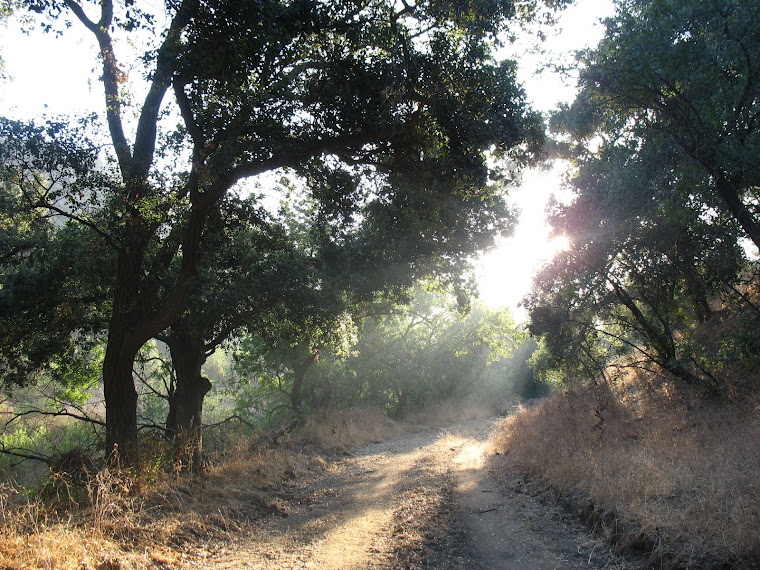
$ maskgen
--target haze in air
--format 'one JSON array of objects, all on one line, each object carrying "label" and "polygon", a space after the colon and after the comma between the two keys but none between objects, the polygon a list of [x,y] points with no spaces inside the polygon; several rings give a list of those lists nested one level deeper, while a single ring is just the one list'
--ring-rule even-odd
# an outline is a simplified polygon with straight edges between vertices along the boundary
[{"label": "haze in air", "polygon": [[[628,568],[760,568],[760,422],[760,296],[757,255],[760,244],[760,0],[628,0],[572,3],[554,27],[505,46],[496,41],[526,17],[566,3],[558,0],[492,1],[185,0],[174,2],[20,0],[0,3],[5,59],[0,127],[0,567],[17,568]],[[466,270],[496,237],[511,232],[513,237],[478,262],[479,300]],[[504,164],[517,171],[523,182],[506,198],[495,183]],[[47,34],[18,35],[11,11],[31,29],[50,28]],[[569,83],[545,72],[566,57]],[[572,51],[593,43],[575,60]]]}]

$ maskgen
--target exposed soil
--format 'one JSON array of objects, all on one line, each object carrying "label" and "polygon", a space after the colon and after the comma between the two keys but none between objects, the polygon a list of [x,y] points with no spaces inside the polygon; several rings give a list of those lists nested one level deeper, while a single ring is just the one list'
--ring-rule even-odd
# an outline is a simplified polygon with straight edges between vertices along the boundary
[{"label": "exposed soil", "polygon": [[636,564],[613,556],[606,546],[554,503],[528,491],[520,476],[505,469],[504,457],[489,454],[486,444],[492,421],[475,420],[444,428],[429,429],[364,448],[351,457],[332,464],[323,474],[293,480],[279,492],[279,508],[263,520],[257,530],[192,566],[207,569],[234,568],[350,568],[521,569],[634,568]]}]

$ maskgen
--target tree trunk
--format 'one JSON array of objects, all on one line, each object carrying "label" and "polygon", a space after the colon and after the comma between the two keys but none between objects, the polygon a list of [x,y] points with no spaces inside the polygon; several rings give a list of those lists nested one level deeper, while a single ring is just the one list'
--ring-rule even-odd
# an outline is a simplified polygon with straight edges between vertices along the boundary
[{"label": "tree trunk", "polygon": [[758,249],[760,249],[760,225],[750,211],[742,201],[736,185],[723,174],[719,172],[715,176],[715,184],[717,192],[723,200],[732,216],[735,218]]},{"label": "tree trunk", "polygon": [[133,220],[129,227],[133,236],[120,252],[118,257],[112,311],[103,370],[104,391],[106,411],[106,453],[113,460],[117,458],[124,467],[139,467],[137,418],[137,394],[132,373],[135,359],[141,347],[157,334],[169,326],[183,306],[188,292],[195,278],[187,268],[180,273],[175,287],[162,301],[159,307],[155,307],[155,289],[148,285],[142,275],[142,270],[146,245],[151,235],[138,221]]},{"label": "tree trunk", "polygon": [[118,347],[124,347],[125,343],[117,341],[113,337],[124,338],[123,330],[109,331],[109,338],[103,368],[104,392],[106,415],[106,454],[112,464],[118,464],[126,466],[139,466],[137,419],[137,396],[132,375],[134,361],[138,350],[132,352],[124,348],[118,351]]},{"label": "tree trunk", "polygon": [[695,317],[699,323],[706,323],[712,316],[712,310],[706,296],[700,291],[693,291],[687,287],[687,292],[690,297]]},{"label": "tree trunk", "polygon": [[398,399],[396,407],[393,414],[395,419],[401,419],[405,416],[408,400],[409,391],[408,388],[404,387],[397,393]]},{"label": "tree trunk", "polygon": [[106,454],[110,462],[117,462],[126,467],[139,467],[137,417],[137,402],[138,398],[133,379],[133,366],[137,353],[147,339],[140,342],[134,334],[137,315],[135,299],[139,290],[139,278],[132,268],[140,266],[141,258],[140,254],[130,253],[126,248],[118,256],[116,280],[114,287],[114,297],[103,369],[104,394],[106,413]]},{"label": "tree trunk", "polygon": [[294,411],[300,413],[302,408],[305,378],[306,372],[314,362],[318,361],[321,349],[317,348],[314,353],[310,355],[302,362],[294,366],[294,380],[290,396],[291,406]]},{"label": "tree trunk", "polygon": [[711,388],[700,378],[685,367],[682,363],[675,361],[669,361],[662,364],[663,368],[672,374],[692,387],[697,388],[703,388],[707,389]]},{"label": "tree trunk", "polygon": [[669,372],[692,387],[709,387],[701,378],[690,371],[677,359],[677,349],[673,333],[667,327],[662,320],[663,331],[657,330],[657,324],[649,321],[636,305],[634,301],[624,288],[612,281],[608,281],[612,284],[618,298],[629,310],[641,328],[641,332],[645,335],[656,355],[652,360]]},{"label": "tree trunk", "polygon": [[202,339],[186,337],[175,334],[167,339],[176,376],[176,388],[174,394],[170,395],[169,410],[166,423],[167,433],[173,438],[176,457],[182,464],[189,464],[194,472],[202,468],[202,414],[204,397],[211,389],[211,382],[201,374],[201,368],[206,359],[205,346]]}]

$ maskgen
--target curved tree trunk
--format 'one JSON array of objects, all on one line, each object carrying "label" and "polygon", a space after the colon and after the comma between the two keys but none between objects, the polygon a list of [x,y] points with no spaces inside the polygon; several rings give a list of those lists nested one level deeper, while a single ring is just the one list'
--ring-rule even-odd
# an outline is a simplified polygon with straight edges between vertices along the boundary
[{"label": "curved tree trunk", "polygon": [[172,335],[167,340],[176,374],[176,388],[174,394],[170,395],[169,408],[166,424],[167,433],[173,438],[175,451],[177,459],[184,464],[189,464],[194,471],[202,468],[202,412],[205,395],[210,391],[212,385],[208,378],[202,376],[201,369],[206,359],[205,345],[202,339],[186,337],[179,335]]},{"label": "curved tree trunk", "polygon": [[184,267],[173,290],[163,298],[159,304],[155,304],[155,291],[149,287],[141,273],[148,235],[138,223],[134,223],[136,237],[119,253],[114,291],[114,298],[103,370],[104,391],[106,411],[106,453],[113,459],[117,458],[113,451],[118,450],[118,459],[124,466],[139,467],[137,418],[137,396],[133,375],[133,365],[140,348],[157,334],[168,327],[183,307],[187,294],[195,279],[194,273]]}]

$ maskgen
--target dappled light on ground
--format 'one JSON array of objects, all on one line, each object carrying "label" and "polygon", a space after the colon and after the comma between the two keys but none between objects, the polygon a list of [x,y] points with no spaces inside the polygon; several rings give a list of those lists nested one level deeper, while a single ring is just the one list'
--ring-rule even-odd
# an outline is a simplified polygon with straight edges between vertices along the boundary
[{"label": "dappled light on ground", "polygon": [[559,516],[528,496],[506,495],[490,472],[489,434],[494,419],[479,419],[459,423],[446,429],[429,428],[382,443],[370,444],[351,457],[330,466],[322,475],[296,482],[282,493],[288,498],[287,516],[272,516],[247,540],[225,554],[207,562],[202,568],[214,569],[235,567],[276,568],[360,569],[371,568],[502,569],[535,568],[613,568],[597,562],[597,542],[575,527],[571,532]]},{"label": "dappled light on ground", "polygon": [[483,465],[485,457],[486,443],[469,440],[462,440],[460,453],[454,458],[454,464],[459,470],[480,469]]}]

